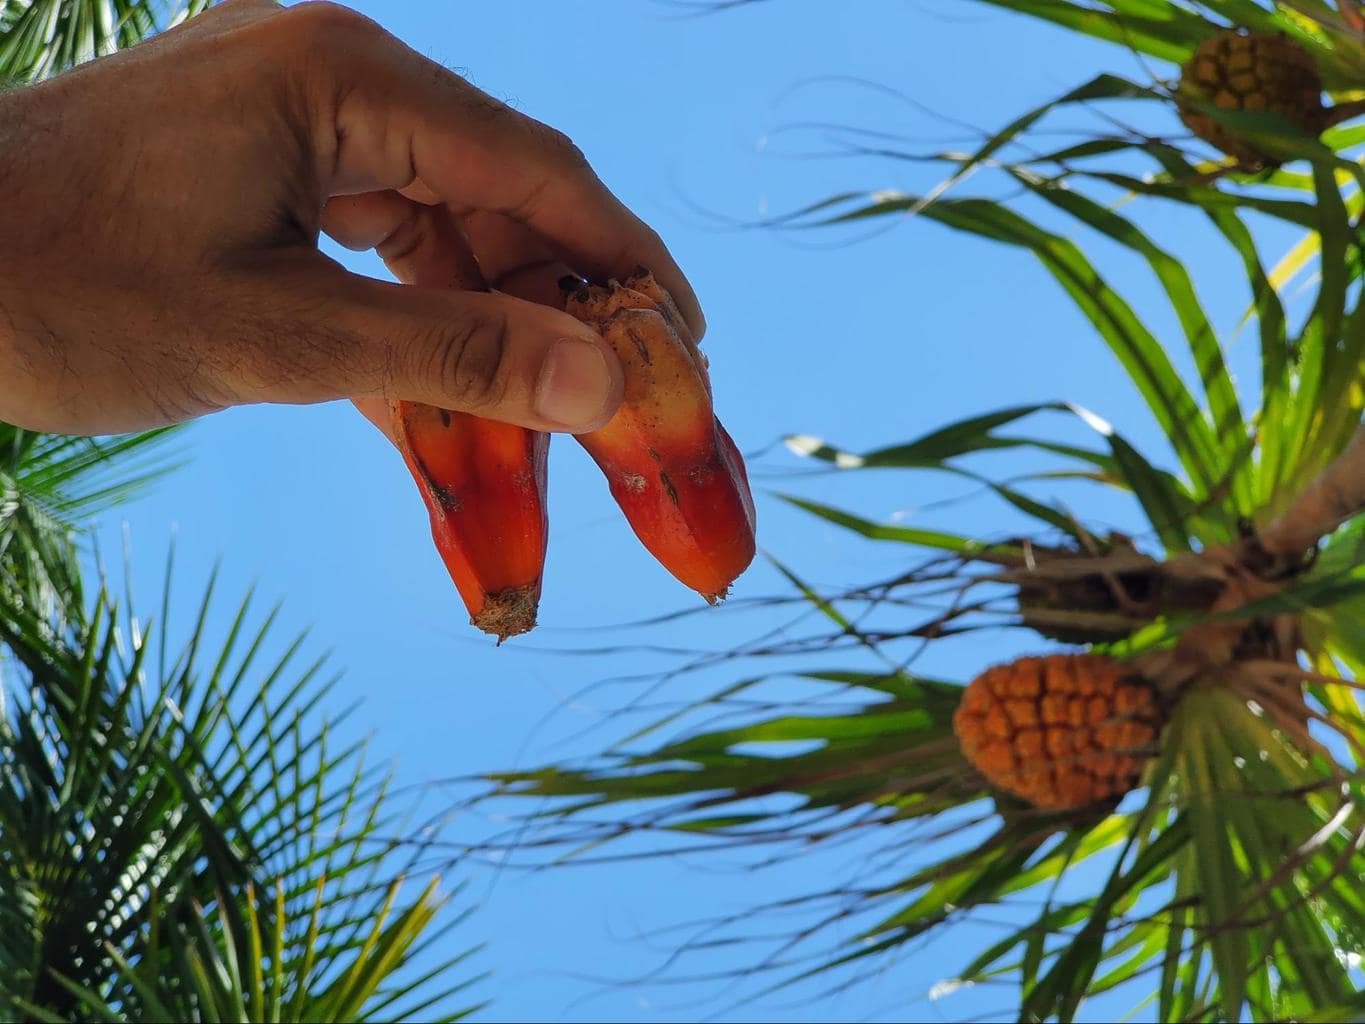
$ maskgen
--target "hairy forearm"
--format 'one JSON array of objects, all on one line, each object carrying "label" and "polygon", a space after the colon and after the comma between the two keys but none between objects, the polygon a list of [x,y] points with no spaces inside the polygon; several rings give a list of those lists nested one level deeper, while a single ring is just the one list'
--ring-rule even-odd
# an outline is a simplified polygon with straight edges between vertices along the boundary
[{"label": "hairy forearm", "polygon": [[79,230],[69,210],[52,202],[62,194],[63,168],[50,159],[50,154],[61,152],[64,81],[0,91],[0,400],[0,419],[40,429],[57,428],[72,395],[61,386],[52,387],[52,380],[60,381],[69,374],[66,351],[43,308],[59,304],[58,297],[70,291],[63,279],[61,260],[53,256],[59,239]]},{"label": "hairy forearm", "polygon": [[[41,102],[45,96],[59,97],[65,88],[56,81],[42,85],[30,85],[0,91],[0,243],[3,247],[3,259],[0,263],[0,283],[14,282],[38,254],[36,249],[34,204],[45,202],[46,196],[34,194],[35,177],[54,177],[60,173],[58,168],[48,165],[45,156],[53,140],[61,135],[60,113],[55,104]],[[43,209],[44,219],[50,223],[60,220],[60,211]]]},{"label": "hairy forearm", "polygon": [[24,361],[20,346],[20,322],[27,318],[21,307],[18,269],[25,256],[15,208],[25,200],[19,180],[19,165],[25,158],[23,142],[26,97],[23,90],[0,91],[0,253],[4,254],[0,261],[0,419],[17,419],[17,394],[24,385]]}]

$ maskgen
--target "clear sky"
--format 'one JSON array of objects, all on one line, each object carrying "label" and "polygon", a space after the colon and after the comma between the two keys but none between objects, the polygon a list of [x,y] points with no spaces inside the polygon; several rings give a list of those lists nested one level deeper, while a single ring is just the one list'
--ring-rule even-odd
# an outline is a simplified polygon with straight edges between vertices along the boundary
[{"label": "clear sky", "polygon": [[[963,486],[924,474],[793,476],[809,469],[773,442],[786,432],[811,432],[859,449],[907,439],[952,419],[1013,404],[1070,397],[1100,412],[1139,443],[1155,437],[1136,396],[1108,353],[1029,256],[914,222],[855,244],[844,236],[727,229],[724,220],[750,221],[848,189],[925,188],[937,174],[901,162],[809,158],[817,137],[783,129],[800,122],[830,121],[889,129],[935,144],[968,145],[960,129],[850,79],[888,86],[939,114],[990,129],[1106,67],[1140,78],[1144,71],[1125,54],[968,0],[771,0],[700,18],[665,0],[365,0],[354,4],[419,50],[467,75],[476,85],[574,136],[611,187],[664,235],[704,301],[718,409],[742,449],[753,453],[762,546],[820,584],[848,584],[895,572],[904,550],[862,542],[778,505],[767,492],[790,489],[876,517],[997,534],[1014,523],[988,500],[936,509]],[[333,704],[364,703],[344,728],[372,735],[371,757],[392,762],[400,785],[593,753],[614,729],[579,735],[649,684],[625,683],[569,699],[598,678],[656,670],[661,660],[640,655],[567,656],[558,649],[632,643],[621,623],[690,606],[693,598],[640,550],[587,457],[566,437],[551,447],[551,545],[539,632],[498,649],[474,632],[430,542],[421,502],[398,457],[347,405],[240,409],[206,419],[184,435],[193,459],[185,469],[102,527],[105,550],[117,552],[126,519],[141,606],[153,607],[169,536],[176,530],[178,578],[188,596],[220,558],[225,596],[255,581],[264,598],[283,597],[285,623],[312,627],[314,649],[330,647],[344,675]],[[721,870],[715,861],[654,861],[524,875],[465,865],[478,912],[457,938],[490,943],[479,963],[495,972],[486,1019],[688,1019],[726,1006],[719,983],[603,985],[594,978],[635,978],[658,967],[669,942],[648,932],[816,887],[860,856],[847,849],[766,873]],[[962,963],[962,944],[937,942],[895,962],[873,985],[794,1009],[779,1001],[721,1014],[733,1019],[961,1018],[1009,1007],[1008,992],[964,992],[930,1003],[925,993]],[[667,639],[681,648],[718,648],[753,636],[773,622],[721,609],[680,620]],[[1027,637],[946,646],[922,667],[963,680]],[[788,592],[777,574],[759,564],[735,588],[739,598]],[[1236,321],[1242,298],[1217,283],[1204,295],[1220,325]],[[1110,501],[1085,510],[1118,525],[1134,521],[1126,504]],[[674,698],[726,681],[725,673],[669,685]],[[384,274],[376,260],[328,248],[360,273]],[[699,972],[735,966],[725,953],[688,965]]]}]

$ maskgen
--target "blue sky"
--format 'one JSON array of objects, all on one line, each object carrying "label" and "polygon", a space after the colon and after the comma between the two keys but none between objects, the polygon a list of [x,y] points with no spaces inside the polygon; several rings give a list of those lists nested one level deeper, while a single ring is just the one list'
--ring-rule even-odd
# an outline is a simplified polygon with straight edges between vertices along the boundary
[{"label": "blue sky", "polygon": [[[1107,67],[1140,78],[1145,72],[1125,54],[968,0],[772,0],[701,18],[662,0],[371,0],[354,4],[417,49],[467,75],[476,85],[572,135],[613,189],[664,235],[706,305],[717,408],[751,462],[759,500],[760,544],[814,581],[835,586],[891,574],[904,553],[855,539],[776,503],[768,492],[788,489],[879,518],[998,534],[1013,522],[988,500],[938,507],[964,488],[931,475],[818,475],[774,443],[785,432],[815,433],[856,449],[893,443],[978,411],[1066,396],[1097,410],[1139,444],[1156,436],[1122,371],[1030,256],[914,222],[870,238],[730,228],[843,191],[889,187],[924,190],[937,173],[901,162],[812,157],[819,136],[791,126],[823,120],[899,131],[929,147],[969,144],[961,129],[864,82],[887,86],[937,114],[990,129]],[[657,671],[661,659],[640,654],[564,655],[558,649],[630,643],[639,638],[620,624],[690,606],[693,597],[648,558],[620,518],[596,469],[567,437],[551,447],[551,544],[539,632],[496,649],[472,628],[430,542],[422,505],[398,457],[347,405],[235,410],[201,421],[184,436],[193,458],[185,469],[102,526],[105,550],[117,550],[125,520],[142,607],[153,607],[169,537],[175,531],[178,577],[188,594],[219,560],[224,595],[255,584],[345,670],[333,704],[364,701],[345,729],[370,735],[372,757],[392,762],[400,786],[592,753],[615,732],[604,716],[644,690],[646,681],[579,692],[598,679]],[[525,875],[468,864],[460,870],[480,908],[458,938],[490,943],[479,963],[495,972],[486,1019],[687,1019],[717,1010],[730,1019],[961,1018],[1009,1008],[1008,992],[964,992],[930,1003],[924,994],[961,964],[961,942],[936,943],[896,961],[871,985],[792,1009],[780,1000],[729,1012],[719,983],[603,985],[597,978],[636,979],[659,966],[668,938],[642,938],[654,930],[780,898],[857,864],[857,849],[803,858],[769,873],[723,870],[718,862],[660,860]],[[721,648],[753,636],[776,621],[723,608],[678,621],[666,639],[679,647]],[[1029,641],[1024,636],[944,645],[926,658],[925,671],[962,679]],[[1236,322],[1243,297],[1217,276],[1202,293],[1222,326]],[[788,592],[774,571],[758,563],[734,591],[740,599]],[[1134,521],[1128,505],[1108,498],[1085,513],[1117,526]],[[328,248],[357,272],[384,275],[376,259]],[[702,692],[726,676],[670,684],[670,698]],[[689,964],[699,973],[736,965],[730,953]]]}]

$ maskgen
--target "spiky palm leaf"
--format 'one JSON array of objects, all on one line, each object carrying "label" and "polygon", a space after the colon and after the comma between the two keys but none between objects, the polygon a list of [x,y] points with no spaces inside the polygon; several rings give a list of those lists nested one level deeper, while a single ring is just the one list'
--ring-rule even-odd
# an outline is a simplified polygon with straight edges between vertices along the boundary
[{"label": "spiky palm leaf", "polygon": [[1153,2],[1146,0],[977,0],[986,3],[1053,22],[1069,30],[1119,44],[1140,53],[1177,64],[1187,59],[1200,40],[1221,27],[1234,26],[1260,31],[1281,31],[1311,50],[1318,64],[1329,94],[1356,93],[1365,79],[1365,18],[1358,0],[1272,0],[1180,0]]},{"label": "spiky palm leaf", "polygon": [[[1052,111],[1122,104],[1174,129],[1170,88],[1103,75],[1015,121],[970,153],[921,154],[879,145],[882,157],[946,162],[949,176],[927,195],[849,193],[812,205],[777,226],[829,226],[907,214],[1032,253],[1058,282],[1128,373],[1168,443],[1175,469],[1136,447],[1090,410],[1065,401],[978,415],[905,444],[857,454],[805,435],[789,439],[795,451],[845,470],[938,471],[978,481],[1035,524],[1034,535],[981,538],[876,521],[797,495],[787,500],[862,536],[930,554],[910,567],[895,553],[885,581],[826,595],[782,569],[829,628],[784,649],[807,662],[787,670],[758,669],[701,706],[677,712],[591,763],[492,775],[493,797],[552,797],[530,846],[587,857],[634,834],[674,834],[678,849],[767,847],[789,854],[860,835],[885,837],[858,880],[799,896],[775,909],[806,912],[800,924],[758,936],[747,913],[705,933],[704,945],[750,938],[764,943],[746,967],[774,971],[776,984],[823,978],[835,989],[880,971],[886,957],[924,935],[989,911],[1006,936],[965,962],[954,982],[1018,984],[1021,1019],[1073,1019],[1086,996],[1146,984],[1150,1011],[1162,1020],[1329,1017],[1365,1007],[1352,966],[1360,961],[1365,909],[1354,882],[1365,872],[1365,808],[1356,765],[1365,742],[1361,705],[1365,596],[1365,305],[1359,300],[1360,130],[1341,125],[1314,141],[1272,118],[1247,115],[1227,120],[1286,157],[1284,169],[1254,176],[1185,151],[1164,131],[1114,130],[1112,115],[1058,149],[1027,138]],[[1174,710],[1141,790],[1119,805],[1045,814],[989,787],[960,753],[951,726],[960,686],[917,677],[904,666],[924,645],[964,631],[1021,627],[1095,644],[1163,677],[1184,657],[1187,670],[1168,690]],[[1355,5],[1131,2],[1091,3],[990,0],[1178,62],[1217,24],[1281,27],[1323,54],[1330,87],[1343,93],[1365,82]],[[1258,393],[1239,394],[1190,272],[1119,205],[1137,200],[1182,204],[1221,239],[1249,285],[1262,365]],[[1265,215],[1309,232],[1319,271],[1312,297],[1300,303],[1262,263],[1248,218]],[[1134,497],[1150,532],[1141,540],[1096,530],[1036,490],[1066,480],[1122,489]],[[1145,310],[1123,296],[1076,239],[1090,235],[1134,256],[1155,276],[1165,307]],[[1002,481],[982,472],[977,455],[1004,450],[1036,459],[1033,472]],[[1172,342],[1147,325],[1158,317],[1175,325],[1197,375],[1197,391],[1177,371]],[[822,689],[839,709],[755,714],[798,692],[818,708]],[[957,193],[991,174],[1027,202]],[[1198,657],[1230,637],[1241,653],[1214,663]],[[875,664],[843,668],[830,655],[856,648]],[[1020,423],[1049,416],[1072,429],[1020,431]]]},{"label": "spiky palm leaf", "polygon": [[133,497],[176,465],[167,443],[175,431],[164,429],[100,440],[30,432],[0,422],[0,587],[43,622],[66,617],[70,610],[79,608],[83,598],[80,538],[88,521],[98,513]]},{"label": "spiky palm leaf", "polygon": [[[1358,0],[1165,0],[975,0],[982,3],[1051,22],[1067,30],[1117,44],[1142,55],[1177,64],[1186,60],[1201,40],[1218,29],[1233,26],[1260,31],[1281,31],[1311,50],[1318,63],[1327,89],[1330,94],[1356,94],[1365,78],[1365,9]],[[779,0],[677,0],[683,6],[713,11]]]},{"label": "spiky palm leaf", "polygon": [[81,62],[133,44],[209,6],[212,0],[0,0],[0,86],[43,78]]},{"label": "spiky palm leaf", "polygon": [[[249,1021],[347,1022],[361,1020],[458,1020],[474,1007],[449,1011],[449,998],[472,981],[420,996],[413,984],[390,985],[390,978],[415,951],[443,937],[459,918],[434,931],[429,925],[444,903],[434,879],[416,902],[395,908],[401,882],[392,882],[369,929],[358,936],[359,953],[318,960],[298,953],[298,935],[318,936],[324,929],[327,880],[320,878],[311,903],[291,907],[282,882],[277,882],[272,896],[258,897],[253,885],[248,885],[235,915],[211,918],[195,903],[185,913],[159,907],[152,911],[169,927],[158,935],[162,945],[142,951],[142,959],[135,963],[111,950],[114,965],[140,995],[142,1019],[170,1021],[224,1020]],[[114,1005],[97,993],[68,985],[101,1020],[132,1021],[127,1007]],[[446,972],[470,954],[465,953],[444,961],[432,975]]]},{"label": "spiky palm leaf", "polygon": [[302,637],[280,645],[272,638],[273,611],[253,629],[249,594],[217,649],[206,631],[212,585],[178,654],[132,613],[120,614],[103,591],[95,598],[93,615],[55,629],[0,595],[0,641],[6,705],[0,724],[0,996],[12,1014],[52,1019],[259,1019],[236,1010],[268,1006],[284,1020],[398,1020],[429,1004],[459,1014],[449,998],[466,986],[441,972],[464,957],[441,957],[426,979],[402,972],[443,933],[430,927],[443,901],[430,886],[413,901],[400,901],[394,881],[416,853],[395,861],[394,811],[385,797],[385,778],[365,765],[361,743],[338,746],[316,709],[331,687],[320,660],[296,667]]}]

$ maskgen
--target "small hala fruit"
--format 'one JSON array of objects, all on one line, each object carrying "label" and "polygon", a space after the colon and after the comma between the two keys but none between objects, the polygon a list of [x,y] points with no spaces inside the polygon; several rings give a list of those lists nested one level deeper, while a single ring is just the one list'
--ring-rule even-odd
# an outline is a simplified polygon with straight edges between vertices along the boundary
[{"label": "small hala fruit", "polygon": [[1136,786],[1155,745],[1161,722],[1155,688],[1123,662],[1102,654],[1060,654],[1022,658],[985,670],[966,687],[954,718],[954,729],[966,758],[991,784],[1046,810],[1071,810],[1118,798]]},{"label": "small hala fruit", "polygon": [[547,541],[546,480],[548,434],[417,403],[399,401],[390,403],[397,443],[427,505],[433,539],[476,627],[502,640],[529,631],[535,625]]},{"label": "small hala fruit", "polygon": [[1183,66],[1175,97],[1182,122],[1196,135],[1239,162],[1246,170],[1277,166],[1282,160],[1263,150],[1202,109],[1211,106],[1219,110],[1274,113],[1314,137],[1327,126],[1327,111],[1322,101],[1322,82],[1312,55],[1296,42],[1281,32],[1252,32],[1230,29],[1218,31],[1202,40]]},{"label": "small hala fruit", "polygon": [[[714,603],[749,564],[755,552],[753,505],[742,456],[714,414],[706,362],[668,293],[643,268],[622,283],[594,286],[570,277],[566,309],[601,333],[624,364],[625,388],[621,409],[604,428],[578,437],[607,477],[613,494],[645,547],[678,579]],[[434,542],[469,612],[471,624],[503,640],[535,627],[547,542],[546,469],[549,434],[418,403],[390,402],[394,437],[427,505]]]},{"label": "small hala fruit", "polygon": [[623,365],[626,386],[620,410],[602,429],[576,436],[608,479],[609,489],[641,542],[675,577],[713,603],[724,597],[734,579],[748,567],[755,553],[754,509],[743,459],[714,413],[706,361],[668,293],[642,268],[620,283],[613,281],[604,286],[566,280],[566,310],[598,331],[614,350]]}]

